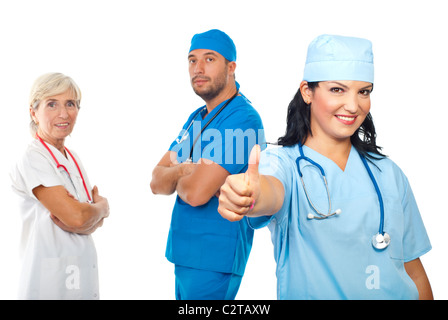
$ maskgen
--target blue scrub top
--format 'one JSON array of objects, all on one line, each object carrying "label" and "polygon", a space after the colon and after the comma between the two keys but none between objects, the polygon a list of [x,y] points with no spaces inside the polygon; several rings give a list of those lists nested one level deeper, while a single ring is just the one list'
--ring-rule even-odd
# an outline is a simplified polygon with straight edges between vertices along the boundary
[{"label": "blue scrub top", "polygon": [[[274,176],[282,182],[285,190],[284,203],[279,212],[270,217],[250,218],[249,222],[255,229],[268,225],[274,246],[274,254],[277,265],[278,299],[418,299],[418,292],[414,283],[404,270],[404,263],[415,259],[432,249],[408,180],[399,167],[386,157],[369,164],[383,196],[385,211],[384,231],[390,234],[392,243],[384,250],[374,249],[371,242],[372,236],[378,232],[380,220],[380,210],[377,194],[365,168],[356,149],[352,147],[346,167],[344,172],[332,161],[306,146],[303,147],[304,154],[319,164],[324,168],[329,186],[332,210],[341,209],[343,213],[323,220],[307,219],[308,212],[314,213],[307,200],[297,171],[296,160],[299,155],[298,145],[268,150],[262,153],[259,170],[262,174]],[[307,190],[311,200],[321,212],[326,214],[328,210],[328,201],[324,182],[317,168],[302,160],[300,164]]]},{"label": "blue scrub top", "polygon": [[[248,226],[247,220],[243,219],[237,223],[230,222],[221,217],[217,210],[218,206],[218,198],[214,195],[207,204],[196,207],[192,207],[177,196],[173,210],[165,257],[171,262],[182,266],[205,270],[243,275],[252,245],[253,235],[253,229]],[[236,96],[209,125],[196,142],[193,153],[193,161],[197,162],[199,158],[208,159],[220,165],[231,174],[246,172],[249,155],[253,146],[264,142],[264,134],[262,122],[258,113],[244,96]],[[203,127],[225,102],[213,109],[203,120],[205,113],[204,107],[199,108],[191,114],[177,138],[179,140],[184,136],[188,137],[180,144],[175,140],[171,145],[169,150],[177,152],[177,159],[180,163],[185,161],[189,156],[191,146]]]}]

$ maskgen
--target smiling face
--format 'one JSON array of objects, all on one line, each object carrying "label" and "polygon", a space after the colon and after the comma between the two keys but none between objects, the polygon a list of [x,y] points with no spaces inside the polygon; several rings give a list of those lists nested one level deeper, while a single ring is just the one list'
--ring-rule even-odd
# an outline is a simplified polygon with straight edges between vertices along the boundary
[{"label": "smiling face", "polygon": [[322,139],[340,142],[350,142],[350,138],[361,125],[366,117],[370,110],[370,94],[373,88],[371,83],[359,81],[323,81],[312,91],[305,85],[303,86],[302,95],[305,101],[310,101],[311,105],[311,109],[310,116],[312,137]]},{"label": "smiling face", "polygon": [[30,113],[32,118],[38,125],[37,134],[44,140],[59,149],[63,151],[64,140],[72,131],[76,122],[77,116],[79,111],[74,94],[71,90],[67,90],[66,92],[43,99],[36,108],[30,107]]}]

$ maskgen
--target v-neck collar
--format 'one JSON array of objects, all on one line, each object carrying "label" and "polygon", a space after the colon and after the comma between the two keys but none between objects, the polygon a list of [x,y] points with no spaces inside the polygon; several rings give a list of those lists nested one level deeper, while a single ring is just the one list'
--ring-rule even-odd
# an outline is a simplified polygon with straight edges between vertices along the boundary
[{"label": "v-neck collar", "polygon": [[[61,151],[54,146],[48,143],[45,144],[48,146],[59,163],[60,164],[67,168],[71,176],[80,176],[73,159],[67,153],[67,157],[62,154]],[[34,141],[38,147],[38,148],[42,148],[45,150],[45,154],[49,153],[38,139],[34,139],[36,140]],[[55,159],[51,159],[52,164],[53,163]]]},{"label": "v-neck collar", "polygon": [[[218,111],[228,100],[233,99],[231,98],[228,99],[223,101],[215,107],[212,111],[207,113],[204,119],[203,114],[204,111],[208,112],[205,106],[204,110],[201,110],[201,121],[205,123],[215,115]],[[238,95],[236,96],[235,96],[232,102],[233,102],[240,96]],[[226,109],[230,107],[232,103],[229,103],[227,107],[226,105]]]},{"label": "v-neck collar", "polygon": [[[347,172],[351,171],[351,167],[353,167],[354,162],[354,158],[359,157],[357,150],[351,145],[350,152],[346,164],[344,171],[332,160],[311,148],[305,145],[302,145],[303,151],[305,156],[320,164],[324,169],[327,168],[333,172],[337,172],[341,174],[347,174]],[[306,165],[305,163],[306,161],[301,161],[301,167]],[[299,155],[300,153],[298,149]]]}]

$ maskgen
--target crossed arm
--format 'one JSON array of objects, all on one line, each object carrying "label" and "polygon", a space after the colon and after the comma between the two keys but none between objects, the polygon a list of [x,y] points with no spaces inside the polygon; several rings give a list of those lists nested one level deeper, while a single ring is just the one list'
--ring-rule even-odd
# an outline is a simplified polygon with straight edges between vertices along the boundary
[{"label": "crossed arm", "polygon": [[41,185],[32,190],[37,199],[50,211],[53,222],[62,229],[69,232],[81,234],[92,234],[98,227],[102,226],[103,221],[109,214],[109,207],[107,199],[99,195],[96,185],[92,191],[92,195],[93,203],[82,203],[72,197],[63,186],[45,187]]},{"label": "crossed arm", "polygon": [[176,191],[180,198],[191,206],[199,206],[205,204],[214,196],[218,193],[221,186],[225,181],[226,177],[229,175],[228,171],[218,164],[210,160],[202,159],[196,163],[178,163],[176,160],[176,153],[172,151],[168,151],[157,164],[152,173],[152,179],[150,185],[151,189],[154,194],[162,194],[169,195]]}]

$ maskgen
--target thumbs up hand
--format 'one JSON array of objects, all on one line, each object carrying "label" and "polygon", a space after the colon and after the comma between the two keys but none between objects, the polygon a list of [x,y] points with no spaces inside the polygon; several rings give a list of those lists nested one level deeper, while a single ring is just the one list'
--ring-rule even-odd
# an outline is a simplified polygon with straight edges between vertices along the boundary
[{"label": "thumbs up hand", "polygon": [[255,145],[252,149],[249,158],[248,168],[245,174],[245,179],[248,184],[253,183],[258,183],[259,177],[259,171],[258,171],[260,156],[260,147],[259,145]]},{"label": "thumbs up hand", "polygon": [[239,221],[246,215],[252,212],[260,194],[260,178],[258,169],[260,156],[260,145],[255,145],[252,149],[250,154],[248,168],[245,173],[233,175],[229,175],[220,190],[219,203],[218,211],[222,217],[230,221]]}]

